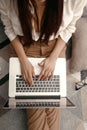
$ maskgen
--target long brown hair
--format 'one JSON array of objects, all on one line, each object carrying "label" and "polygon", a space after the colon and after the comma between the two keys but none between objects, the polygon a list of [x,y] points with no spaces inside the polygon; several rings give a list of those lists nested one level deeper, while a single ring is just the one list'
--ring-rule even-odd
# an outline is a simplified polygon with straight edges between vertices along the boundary
[{"label": "long brown hair", "polygon": [[[64,1],[63,3],[64,0],[46,0],[46,3],[45,10],[44,10],[42,19],[41,24],[40,36],[39,40],[42,41],[43,41],[47,43],[49,39],[49,38],[53,33],[56,34],[59,29],[60,25],[61,25],[63,13],[63,5]],[[17,1],[19,16],[20,21],[24,36],[26,45],[29,45],[33,43],[32,34],[32,25],[31,20],[32,16],[31,11],[29,7],[31,7],[31,4],[30,4],[29,0],[21,0],[17,0]],[[31,1],[35,9],[35,0],[30,0],[30,1]],[[43,35],[44,35],[44,39],[42,40]]]}]

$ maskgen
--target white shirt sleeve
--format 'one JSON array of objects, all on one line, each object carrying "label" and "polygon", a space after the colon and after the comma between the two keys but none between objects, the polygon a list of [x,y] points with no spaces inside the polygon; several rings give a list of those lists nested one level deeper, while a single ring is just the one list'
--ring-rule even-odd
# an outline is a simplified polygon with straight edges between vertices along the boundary
[{"label": "white shirt sleeve", "polygon": [[1,19],[3,23],[5,28],[5,32],[7,36],[10,40],[11,41],[15,39],[17,35],[16,35],[12,26],[12,24],[10,18],[8,17],[9,15],[8,16],[9,13],[6,5],[4,0],[0,0],[0,11]]},{"label": "white shirt sleeve", "polygon": [[[82,15],[84,7],[86,4],[87,3],[86,0],[75,0],[75,2],[73,12],[73,18],[69,25],[61,32],[59,33],[61,34],[59,34],[62,39],[67,43],[70,38],[71,38],[73,32],[74,33],[76,29],[76,27],[75,26],[77,21]],[[73,0],[71,0],[71,1],[72,1]]]}]

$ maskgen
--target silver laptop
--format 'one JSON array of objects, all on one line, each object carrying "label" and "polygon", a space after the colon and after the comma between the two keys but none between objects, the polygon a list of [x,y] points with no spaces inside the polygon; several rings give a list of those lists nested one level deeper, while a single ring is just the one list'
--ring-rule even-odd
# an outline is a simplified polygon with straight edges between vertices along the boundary
[{"label": "silver laptop", "polygon": [[25,82],[22,78],[21,72],[20,63],[18,58],[12,57],[9,61],[9,103],[9,107],[13,108],[18,107],[18,108],[23,107],[23,108],[28,107],[59,107],[61,103],[61,106],[66,106],[67,101],[66,100],[67,95],[66,78],[66,59],[64,58],[59,58],[57,59],[55,68],[53,78],[49,80],[49,79],[42,81],[38,81],[38,75],[39,75],[41,71],[41,67],[38,66],[38,62],[39,63],[45,58],[28,58],[28,59],[32,64],[34,67],[35,73],[35,77],[33,78],[34,82],[34,84],[31,88],[28,83]]}]

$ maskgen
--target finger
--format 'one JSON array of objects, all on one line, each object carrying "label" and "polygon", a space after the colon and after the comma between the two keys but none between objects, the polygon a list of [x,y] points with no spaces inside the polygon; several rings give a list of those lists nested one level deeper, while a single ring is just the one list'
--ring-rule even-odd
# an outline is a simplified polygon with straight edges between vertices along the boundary
[{"label": "finger", "polygon": [[42,80],[46,80],[48,77],[49,72],[47,71],[46,70],[42,78],[40,79]]},{"label": "finger", "polygon": [[47,74],[43,80],[50,79],[52,78],[51,72]]},{"label": "finger", "polygon": [[49,79],[52,79],[53,77],[53,71],[49,77]]},{"label": "finger", "polygon": [[27,84],[28,82],[29,86],[32,86],[33,85],[32,76],[30,74],[26,73],[25,73],[23,74],[22,75],[23,79]]},{"label": "finger", "polygon": [[44,74],[41,78],[41,80],[46,80],[46,76]]},{"label": "finger", "polygon": [[25,80],[24,78],[24,74],[22,73],[21,73],[22,75],[22,79]]},{"label": "finger", "polygon": [[38,78],[38,80],[42,80],[40,79],[42,78],[44,74],[44,70],[42,70]]},{"label": "finger", "polygon": [[42,67],[44,65],[44,61],[46,60],[44,60],[39,63],[37,64]]},{"label": "finger", "polygon": [[25,82],[28,82],[26,80],[26,76],[23,74],[22,73],[22,77]]},{"label": "finger", "polygon": [[41,80],[43,76],[43,74],[41,74],[40,76],[39,74],[38,80]]},{"label": "finger", "polygon": [[49,78],[50,77],[52,76],[52,73],[50,71],[47,76],[48,76],[48,80]]},{"label": "finger", "polygon": [[32,75],[34,78],[35,76],[35,72],[33,70]]},{"label": "finger", "polygon": [[28,75],[24,75],[24,78],[25,82],[29,84]]},{"label": "finger", "polygon": [[27,83],[29,84],[30,88],[33,84],[32,78],[28,78],[27,81]]},{"label": "finger", "polygon": [[30,86],[34,85],[33,84],[32,74],[31,76],[31,74],[28,74],[28,79],[27,79]]},{"label": "finger", "polygon": [[47,79],[50,72],[50,70],[49,69],[45,69],[43,74],[41,78],[41,80],[46,80]]},{"label": "finger", "polygon": [[50,75],[49,78],[50,81],[53,77],[53,75]]},{"label": "finger", "polygon": [[27,83],[26,74],[22,73],[22,77],[25,82]]}]

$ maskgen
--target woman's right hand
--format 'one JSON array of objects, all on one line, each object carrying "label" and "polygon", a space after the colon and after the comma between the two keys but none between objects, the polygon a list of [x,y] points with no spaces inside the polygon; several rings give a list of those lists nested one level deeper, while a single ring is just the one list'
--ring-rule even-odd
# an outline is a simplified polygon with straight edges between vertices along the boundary
[{"label": "woman's right hand", "polygon": [[34,68],[28,59],[24,60],[26,61],[19,62],[21,63],[21,71],[23,79],[31,86],[33,85],[33,79],[31,79],[35,76],[34,69]]}]

